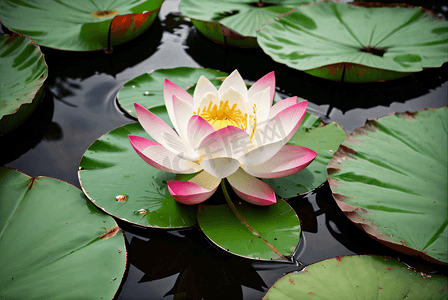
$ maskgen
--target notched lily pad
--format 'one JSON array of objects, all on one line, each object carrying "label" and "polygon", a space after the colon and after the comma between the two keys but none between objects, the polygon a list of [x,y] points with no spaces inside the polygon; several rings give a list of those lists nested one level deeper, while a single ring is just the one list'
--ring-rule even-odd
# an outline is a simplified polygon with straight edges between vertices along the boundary
[{"label": "notched lily pad", "polygon": [[414,113],[395,114],[372,121],[368,121],[365,126],[355,130],[341,145],[328,166],[329,182],[336,202],[349,219],[372,237],[392,248],[409,255],[421,256],[429,261],[441,264],[448,264],[448,226],[447,209],[448,187],[447,180],[448,168],[447,135],[448,107],[437,109],[425,110]]},{"label": "notched lily pad", "polygon": [[37,45],[29,38],[15,34],[12,35],[0,35],[0,132],[0,136],[12,130],[26,120],[30,114],[34,111],[40,100],[43,93],[43,84],[49,72],[42,53]]},{"label": "notched lily pad", "polygon": [[392,258],[365,255],[367,256],[347,256],[328,259],[308,266],[303,271],[287,274],[274,284],[263,298],[265,300],[319,299],[363,299],[367,300],[386,299],[408,299],[412,300],[429,299],[446,299],[448,295],[447,284],[447,277],[436,275],[425,275],[409,270],[406,265]]},{"label": "notched lily pad", "polygon": [[302,6],[265,26],[257,33],[257,40],[264,52],[271,56],[275,61],[285,64],[292,68],[303,70],[312,75],[332,80],[351,82],[367,82],[388,80],[402,77],[427,68],[439,67],[448,60],[446,49],[448,45],[448,21],[441,21],[428,15],[418,7],[412,8],[406,7],[379,7],[369,8],[325,1],[316,5]]},{"label": "notched lily pad", "polygon": [[[136,135],[150,138],[138,122],[119,127],[101,137],[90,146],[85,153],[80,163],[79,178],[83,190],[87,197],[98,207],[104,211],[122,220],[145,227],[176,228],[190,227],[196,225],[196,206],[188,206],[175,201],[168,191],[166,181],[175,179],[176,174],[164,172],[152,167],[141,159],[132,147],[127,135]],[[167,117],[157,114],[163,118]]]},{"label": "notched lily pad", "polygon": [[126,254],[124,237],[113,218],[99,211],[85,197],[80,190],[62,181],[45,177],[31,177],[12,169],[0,166],[0,265],[0,299],[27,299],[31,297],[38,299],[112,299],[118,289],[126,267]]},{"label": "notched lily pad", "polygon": [[265,23],[291,10],[294,7],[306,3],[314,2],[314,0],[277,0],[255,1],[231,1],[209,0],[182,0],[179,6],[181,13],[192,19],[193,25],[203,34],[208,38],[218,43],[241,47],[258,47],[256,39],[256,31]]},{"label": "notched lily pad", "polygon": [[11,30],[29,36],[39,45],[59,49],[77,51],[87,51],[103,49],[123,43],[135,38],[147,30],[154,21],[164,0],[146,0],[142,1],[134,0],[121,0],[110,3],[106,1],[92,0],[83,0],[73,3],[68,1],[46,0],[27,0],[19,1],[8,0],[0,2],[0,18],[3,24]]},{"label": "notched lily pad", "polygon": [[211,69],[207,69],[184,67],[179,67],[177,68],[156,70],[150,73],[146,73],[134,78],[126,83],[120,91],[117,96],[120,107],[135,118],[137,117],[135,112],[134,103],[138,103],[148,109],[159,107],[165,105],[163,93],[163,84],[165,79],[168,79],[179,86],[187,90],[189,88],[195,85],[202,74],[218,87],[222,81],[217,78],[228,76],[228,73]]},{"label": "notched lily pad", "polygon": [[219,247],[233,254],[251,259],[264,260],[288,260],[293,254],[300,238],[300,221],[294,210],[284,200],[278,199],[276,204],[265,206],[257,206],[243,201],[235,202],[235,206],[238,212],[245,220],[247,224],[243,224],[235,215],[227,204],[223,205],[200,205],[197,216],[199,226],[208,238]]}]

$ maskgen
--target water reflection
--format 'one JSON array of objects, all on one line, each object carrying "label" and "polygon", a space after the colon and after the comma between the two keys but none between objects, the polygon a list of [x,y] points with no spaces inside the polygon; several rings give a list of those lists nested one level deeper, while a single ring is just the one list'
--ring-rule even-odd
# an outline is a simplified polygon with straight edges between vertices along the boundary
[{"label": "water reflection", "polygon": [[59,124],[52,121],[54,109],[54,101],[52,96],[44,83],[43,89],[45,89],[39,104],[27,120],[12,131],[0,137],[0,144],[2,147],[0,158],[0,165],[4,165],[18,158],[32,148],[34,148],[38,145],[42,138],[50,140],[60,140],[62,137],[62,130]]},{"label": "water reflection", "polygon": [[[128,254],[129,270],[117,299],[137,299],[141,298],[154,299],[177,297],[188,299],[260,299],[271,285],[284,273],[300,270],[298,265],[287,263],[272,263],[254,262],[250,260],[234,256],[219,250],[208,242],[200,230],[196,228],[171,231],[158,231],[139,228],[127,228],[134,233],[126,232]],[[160,263],[164,260],[168,263]],[[137,289],[140,293],[134,293]]]}]

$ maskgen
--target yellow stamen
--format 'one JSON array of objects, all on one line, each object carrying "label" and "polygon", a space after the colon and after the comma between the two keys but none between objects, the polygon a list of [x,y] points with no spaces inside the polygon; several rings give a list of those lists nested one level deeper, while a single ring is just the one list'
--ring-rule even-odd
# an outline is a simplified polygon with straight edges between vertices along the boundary
[{"label": "yellow stamen", "polygon": [[219,107],[215,104],[213,105],[212,101],[210,101],[208,107],[204,106],[202,110],[199,107],[197,112],[194,112],[195,115],[198,115],[205,119],[208,123],[212,125],[215,130],[218,130],[225,127],[229,126],[233,126],[238,127],[246,131],[247,129],[247,114],[243,114],[241,110],[237,108],[237,103],[233,104],[231,108],[229,105],[229,101],[219,101]]}]

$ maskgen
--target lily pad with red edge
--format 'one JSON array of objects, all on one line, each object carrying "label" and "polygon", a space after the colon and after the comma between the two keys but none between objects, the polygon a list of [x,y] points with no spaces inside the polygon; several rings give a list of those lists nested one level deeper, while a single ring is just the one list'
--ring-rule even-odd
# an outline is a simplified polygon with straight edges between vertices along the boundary
[{"label": "lily pad with red edge", "polygon": [[294,7],[306,3],[314,2],[314,0],[276,0],[254,1],[247,0],[243,1],[198,0],[182,0],[179,5],[179,9],[182,14],[192,19],[193,25],[203,34],[208,38],[218,43],[241,47],[258,47],[256,39],[256,30],[260,29],[263,24],[291,10]]},{"label": "lily pad with red edge", "polygon": [[283,199],[278,199],[277,203],[267,206],[259,206],[251,204],[241,200],[234,194],[233,195],[237,202],[234,203],[236,209],[243,219],[245,223],[241,222],[239,218],[233,213],[228,204],[220,205],[209,205],[201,204],[198,209],[197,218],[199,226],[206,236],[217,246],[230,253],[247,258],[261,260],[274,260],[289,261],[295,250],[300,238],[300,221],[294,210]]},{"label": "lily pad with red edge", "polygon": [[218,78],[228,76],[228,73],[211,69],[207,69],[184,67],[179,67],[177,68],[156,70],[150,73],[145,73],[127,82],[119,92],[117,96],[118,102],[121,108],[131,115],[136,118],[134,103],[138,103],[148,109],[149,109],[165,105],[163,93],[163,88],[164,80],[168,79],[186,90],[191,91],[189,88],[195,85],[199,79],[201,75],[205,76],[217,86],[219,86],[222,81]]},{"label": "lily pad with red edge", "polygon": [[[145,227],[164,228],[168,229],[190,227],[196,225],[196,206],[188,206],[175,201],[169,192],[166,181],[175,179],[176,174],[161,171],[151,166],[141,159],[129,142],[128,135],[135,135],[150,138],[138,122],[119,127],[102,136],[90,146],[84,154],[80,163],[79,178],[82,189],[88,198],[99,208],[107,213],[127,222]],[[168,117],[164,107],[157,107],[153,112],[166,121]]]},{"label": "lily pad with red edge", "polygon": [[370,82],[388,80],[402,77],[427,68],[436,68],[448,61],[447,49],[448,45],[448,21],[440,21],[427,14],[420,8],[389,7],[369,8],[340,3],[324,2],[314,5],[302,6],[280,18],[264,26],[257,34],[257,40],[261,48],[276,61],[295,69],[302,70],[312,75],[332,80],[350,82]]},{"label": "lily pad with red edge", "polygon": [[322,185],[327,179],[327,166],[341,143],[346,139],[347,135],[345,131],[336,123],[332,123],[324,125],[318,117],[311,114],[307,113],[299,128],[292,138],[288,142],[289,145],[297,145],[311,149],[317,153],[317,156],[310,165],[298,173],[285,177],[269,179],[261,179],[273,188],[274,192],[281,198],[286,199],[294,197],[298,195],[306,193]]},{"label": "lily pad with red edge", "polygon": [[43,84],[47,77],[48,73],[48,69],[43,54],[30,38],[14,34],[12,35],[0,35],[0,132],[0,136],[12,130],[18,126],[30,116],[40,101],[43,91]]},{"label": "lily pad with red edge", "polygon": [[108,48],[128,41],[140,35],[153,23],[164,0],[147,0],[143,1],[133,0],[104,1],[96,0],[83,0],[75,2],[67,0],[60,1],[52,0],[24,0],[19,2],[11,0],[0,1],[0,18],[3,24],[12,31],[30,36],[36,44],[57,49],[77,51],[88,51]]},{"label": "lily pad with red edge", "polygon": [[124,237],[113,218],[101,212],[90,203],[79,189],[65,182],[46,177],[31,177],[12,169],[0,166],[0,265],[0,299],[7,299],[88,299],[112,299],[120,285],[126,266],[126,253]]},{"label": "lily pad with red edge", "polygon": [[448,298],[447,277],[436,275],[425,275],[412,271],[404,264],[393,258],[366,255],[364,256],[346,256],[327,259],[307,266],[303,271],[290,273],[282,277],[271,287],[262,300],[273,300],[312,299],[316,300],[327,299],[344,299],[348,300],[361,299],[365,300],[388,299],[407,299],[414,300],[427,299],[442,300]]},{"label": "lily pad with red edge", "polygon": [[424,110],[414,113],[395,114],[367,122],[365,126],[355,130],[341,145],[328,166],[329,183],[337,204],[349,219],[373,238],[386,245],[405,254],[423,257],[427,261],[448,265],[448,219],[446,214],[448,207],[448,185],[447,181],[448,167],[447,137],[448,107],[438,109]]}]

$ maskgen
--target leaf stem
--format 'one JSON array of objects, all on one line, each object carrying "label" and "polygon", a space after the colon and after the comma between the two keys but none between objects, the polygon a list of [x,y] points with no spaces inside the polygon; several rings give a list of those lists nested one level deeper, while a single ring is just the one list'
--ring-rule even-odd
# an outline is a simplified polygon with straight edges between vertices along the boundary
[{"label": "leaf stem", "polygon": [[227,203],[229,206],[231,210],[240,221],[242,223],[256,235],[259,235],[245,220],[237,210],[235,206],[230,198],[229,193],[228,195],[227,189],[225,183],[225,179],[222,179],[221,184],[222,190]]}]

